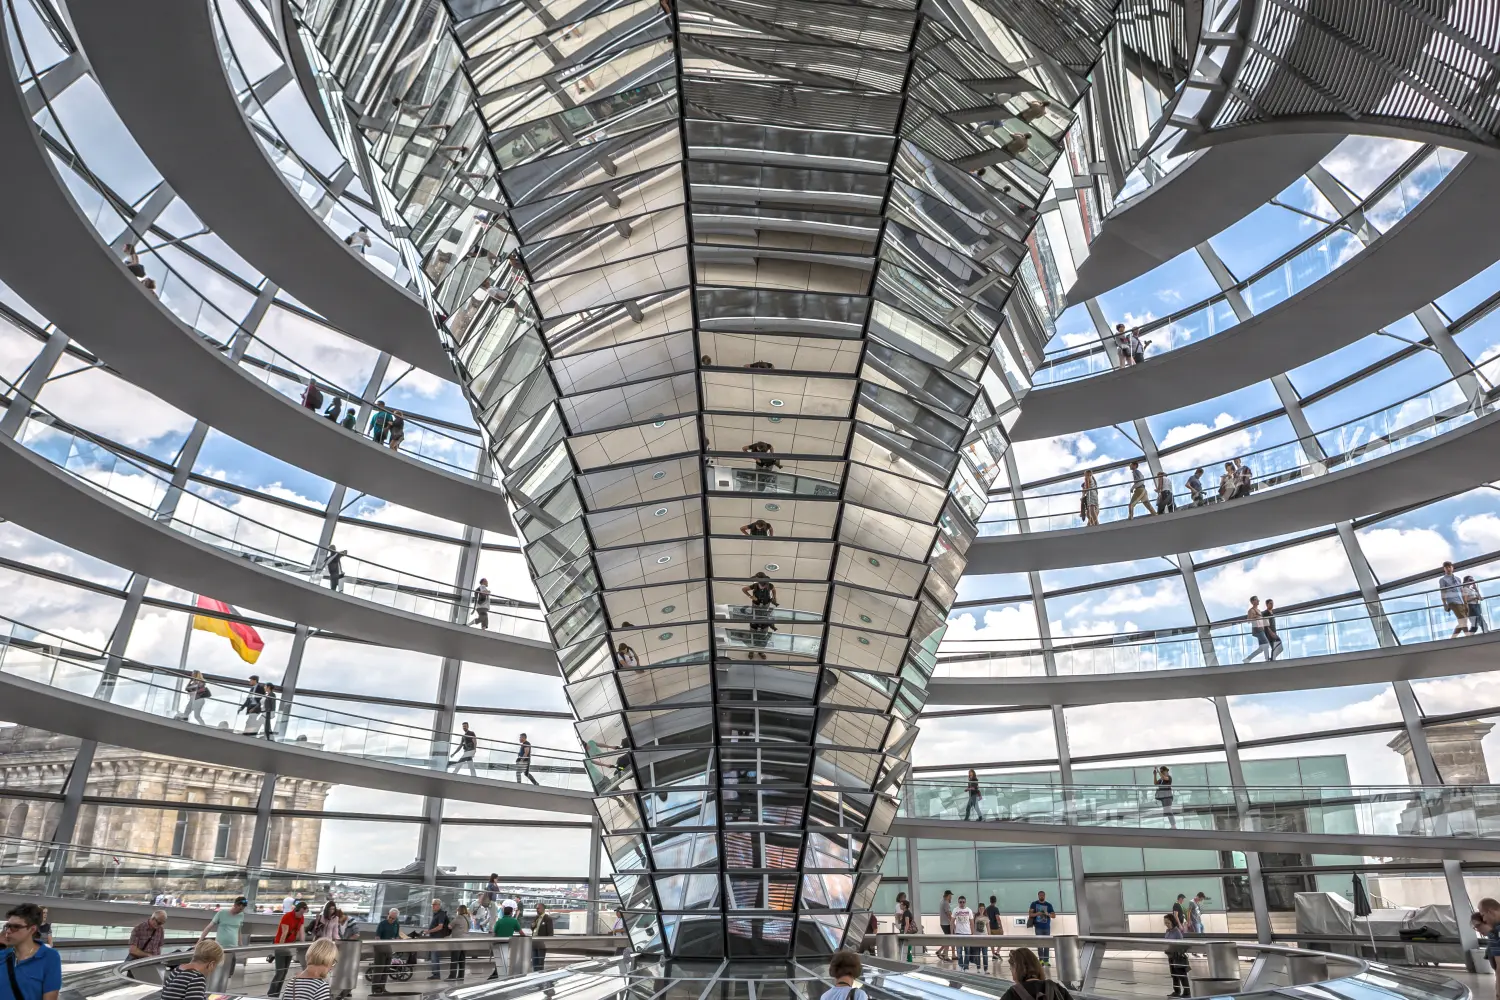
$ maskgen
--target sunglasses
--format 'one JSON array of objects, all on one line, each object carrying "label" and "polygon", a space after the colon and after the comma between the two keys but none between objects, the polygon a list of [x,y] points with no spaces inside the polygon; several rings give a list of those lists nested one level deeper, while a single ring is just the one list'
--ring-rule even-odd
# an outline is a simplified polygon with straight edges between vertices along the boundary
[{"label": "sunglasses", "polygon": [[8,933],[15,933],[25,931],[30,929],[30,925],[23,923],[14,923],[6,922],[3,927],[4,931]]}]

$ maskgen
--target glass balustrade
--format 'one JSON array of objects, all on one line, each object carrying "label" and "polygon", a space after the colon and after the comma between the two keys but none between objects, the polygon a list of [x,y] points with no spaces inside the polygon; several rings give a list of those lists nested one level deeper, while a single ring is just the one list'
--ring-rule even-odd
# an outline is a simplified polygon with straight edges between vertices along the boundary
[{"label": "glass balustrade", "polygon": [[[264,730],[243,714],[244,689],[210,678],[211,697],[194,701],[184,690],[187,678],[184,671],[120,659],[112,667],[107,652],[0,617],[0,673],[161,717],[190,721],[219,731],[264,736]],[[304,706],[295,701],[283,705],[272,730],[274,741],[385,763],[440,770],[448,769],[457,751],[457,734],[437,733],[429,729],[324,708]],[[530,772],[542,786],[588,790],[582,752],[533,746]],[[473,770],[462,764],[462,773],[500,780],[524,780],[517,767],[518,743],[480,737],[476,745]]]},{"label": "glass balustrade", "polygon": [[[258,565],[313,584],[334,584],[327,570],[328,551],[318,544],[241,514],[209,494],[232,495],[209,484],[190,481],[178,497],[170,517],[157,515],[162,500],[173,486],[162,474],[117,452],[31,403],[32,413],[15,438],[21,445],[118,503],[237,558],[248,559]],[[341,558],[342,575],[335,588],[345,595],[445,622],[466,621],[469,597],[444,583],[349,554]],[[492,604],[489,632],[548,643],[549,633],[539,611],[533,617],[496,611]],[[14,387],[0,381],[11,389],[11,405],[17,405]]]},{"label": "glass balustrade", "polygon": [[[1500,394],[1492,389],[1469,399],[1464,384],[1478,378],[1478,371],[1471,371],[1381,409],[1314,434],[1327,459],[1311,459],[1300,441],[1276,445],[1236,457],[1252,471],[1255,493],[1291,485],[1313,477],[1367,463],[1436,438],[1493,412],[1500,401]],[[1076,482],[1050,484],[1036,493],[1021,496],[1028,516],[983,520],[979,526],[981,535],[994,536],[1082,527],[1080,486]],[[1196,467],[1204,468],[1205,503],[1220,502],[1217,485],[1223,473],[1223,460],[1200,459],[1192,465],[1168,472],[1179,512],[1194,507],[1184,483]],[[1108,474],[1121,477],[1121,481],[1098,484],[1100,524],[1129,519],[1132,484],[1127,470],[1117,469]],[[1154,512],[1155,483],[1143,469],[1152,508],[1141,516]],[[1000,502],[1007,508],[1016,500],[1008,497]]]},{"label": "glass balustrade", "polygon": [[[1119,634],[1070,636],[1052,643],[1056,676],[1085,676],[1213,667],[1243,663],[1260,646],[1242,619],[1200,629],[1193,627]],[[1278,660],[1359,652],[1379,648],[1382,629],[1388,629],[1387,638],[1403,645],[1452,638],[1455,623],[1434,591],[1381,598],[1382,609],[1376,614],[1361,600],[1304,610],[1276,612],[1276,628],[1283,647],[1276,652]],[[1038,677],[1048,676],[1039,638],[948,643],[943,649],[935,675],[939,678]],[[1500,598],[1481,599],[1486,623],[1500,606]],[[1477,581],[1481,590],[1494,585],[1495,577]],[[989,649],[976,651],[981,643]]]},{"label": "glass balustrade", "polygon": [[[1170,796],[1161,799],[1152,785],[1072,785],[1025,784],[980,778],[977,811],[984,820],[1076,827],[1302,833],[1342,836],[1500,838],[1500,786],[1197,786],[1173,783]],[[902,816],[923,819],[961,820],[974,818],[964,779],[915,779],[904,783]]]},{"label": "glass balustrade", "polygon": [[[1411,213],[1462,160],[1464,154],[1453,150],[1430,148],[1418,153],[1381,185],[1361,206],[1333,223],[1277,261],[1237,284],[1252,315],[1262,313],[1303,291],[1357,258],[1375,236],[1388,232]],[[1222,293],[1204,303],[1138,328],[1142,339],[1148,342],[1148,355],[1155,355],[1198,342],[1238,325],[1240,320]],[[1094,375],[1115,368],[1099,337],[1073,342],[1048,351],[1031,380],[1034,386],[1058,385]]]}]

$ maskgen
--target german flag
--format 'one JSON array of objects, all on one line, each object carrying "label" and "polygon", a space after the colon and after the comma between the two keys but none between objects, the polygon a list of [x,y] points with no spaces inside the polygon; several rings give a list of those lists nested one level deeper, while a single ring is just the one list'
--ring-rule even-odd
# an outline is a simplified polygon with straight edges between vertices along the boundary
[{"label": "german flag", "polygon": [[[236,652],[243,661],[252,664],[256,662],[264,646],[263,641],[254,628],[240,621],[200,614],[195,614],[192,623],[193,629],[216,633],[227,638]],[[196,607],[224,615],[238,615],[236,609],[227,603],[200,595],[196,599]]]}]

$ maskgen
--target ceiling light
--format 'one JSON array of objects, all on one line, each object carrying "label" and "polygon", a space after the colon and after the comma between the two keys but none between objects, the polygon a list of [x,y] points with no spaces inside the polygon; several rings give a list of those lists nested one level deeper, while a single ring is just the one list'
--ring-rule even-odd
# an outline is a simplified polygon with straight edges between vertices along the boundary
[{"label": "ceiling light", "polygon": [[669,555],[663,555],[656,560],[658,564],[666,564],[670,562],[672,557]]},{"label": "ceiling light", "polygon": [[659,517],[665,516],[668,512],[668,507],[662,507],[654,510],[654,516]]},{"label": "ceiling light", "polygon": [[770,405],[774,407],[781,407],[785,405],[783,400],[777,399],[770,399]]},{"label": "ceiling light", "polygon": [[775,563],[766,563],[764,569],[769,572],[774,572],[779,570],[779,564]]}]

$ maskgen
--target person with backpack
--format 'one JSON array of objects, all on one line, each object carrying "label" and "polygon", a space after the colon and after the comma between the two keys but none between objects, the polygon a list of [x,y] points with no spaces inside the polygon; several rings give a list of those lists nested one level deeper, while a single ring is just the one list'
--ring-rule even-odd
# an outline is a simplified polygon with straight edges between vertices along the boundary
[{"label": "person with backpack", "polygon": [[1025,946],[1010,950],[1008,962],[1014,984],[1003,995],[1002,1000],[1072,1000],[1072,996],[1065,986],[1046,978],[1046,972],[1036,954]]},{"label": "person with backpack", "polygon": [[324,400],[323,394],[314,380],[310,378],[302,398],[302,407],[315,412],[322,408]]},{"label": "person with backpack", "polygon": [[875,913],[871,912],[860,947],[860,954],[875,954],[878,930],[878,918]]},{"label": "person with backpack", "polygon": [[405,435],[405,423],[404,416],[398,411],[390,411],[388,418],[387,436],[389,448],[394,452],[399,450]]},{"label": "person with backpack", "polygon": [[174,717],[178,721],[187,721],[191,715],[200,724],[205,724],[202,714],[204,703],[212,694],[201,671],[194,670],[189,680],[185,686],[187,701],[181,712]]},{"label": "person with backpack", "polygon": [[868,1000],[867,994],[857,983],[862,971],[862,962],[855,952],[845,949],[841,949],[833,954],[828,967],[828,975],[835,980],[835,985],[822,993],[821,1000]]},{"label": "person with backpack", "polygon": [[[1037,936],[1050,937],[1050,926],[1052,917],[1055,911],[1051,903],[1047,901],[1045,891],[1039,891],[1037,898],[1029,905],[1027,923],[1032,926]],[[1050,948],[1043,946],[1039,948],[1041,965],[1049,964]]]},{"label": "person with backpack", "polygon": [[392,418],[392,414],[387,411],[385,401],[379,400],[371,417],[369,426],[372,438],[377,445],[386,445]]}]

